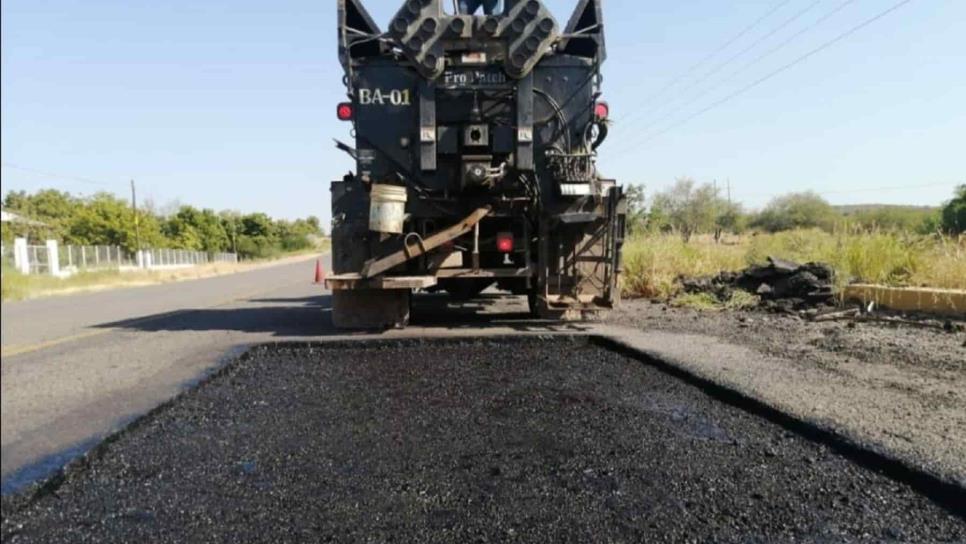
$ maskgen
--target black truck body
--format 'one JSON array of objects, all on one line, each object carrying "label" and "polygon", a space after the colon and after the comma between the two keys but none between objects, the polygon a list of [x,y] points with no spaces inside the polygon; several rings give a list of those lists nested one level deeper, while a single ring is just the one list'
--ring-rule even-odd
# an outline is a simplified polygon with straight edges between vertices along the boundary
[{"label": "black truck body", "polygon": [[356,160],[356,170],[332,184],[332,243],[333,273],[326,282],[333,291],[333,320],[338,327],[367,328],[406,325],[411,291],[415,289],[444,290],[457,299],[470,299],[490,285],[529,297],[532,312],[545,317],[582,319],[612,307],[619,298],[620,256],[624,233],[624,201],[620,185],[597,172],[596,151],[607,136],[608,108],[600,99],[601,64],[606,56],[600,0],[581,0],[563,31],[539,0],[507,0],[501,13],[493,15],[447,13],[442,0],[407,0],[383,33],[358,0],[339,0],[339,50],[348,100],[339,106],[338,117],[352,123],[353,144],[337,143]]}]

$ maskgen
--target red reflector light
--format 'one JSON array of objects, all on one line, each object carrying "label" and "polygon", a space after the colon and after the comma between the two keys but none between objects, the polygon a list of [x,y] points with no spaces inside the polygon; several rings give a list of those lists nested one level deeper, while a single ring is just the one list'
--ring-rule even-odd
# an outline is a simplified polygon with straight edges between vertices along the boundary
[{"label": "red reflector light", "polygon": [[599,102],[595,104],[594,110],[594,114],[597,119],[603,120],[609,118],[609,105],[605,102]]},{"label": "red reflector light", "polygon": [[509,253],[513,251],[514,246],[514,242],[512,233],[506,232],[502,233],[498,233],[497,238],[497,249],[502,253]]},{"label": "red reflector light", "polygon": [[339,120],[344,121],[348,121],[353,119],[353,107],[351,103],[340,103],[337,107],[337,116]]}]

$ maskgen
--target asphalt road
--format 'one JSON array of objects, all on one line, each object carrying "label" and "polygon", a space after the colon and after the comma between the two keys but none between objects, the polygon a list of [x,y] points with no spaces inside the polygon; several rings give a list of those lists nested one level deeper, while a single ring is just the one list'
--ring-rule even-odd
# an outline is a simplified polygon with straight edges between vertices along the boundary
[{"label": "asphalt road", "polygon": [[2,373],[0,377],[2,464],[2,485],[4,493],[49,473],[127,421],[166,400],[213,368],[224,356],[249,343],[314,336],[327,332],[329,320],[324,314],[329,300],[319,285],[313,285],[314,257],[302,261],[206,279],[0,304],[2,327]]},{"label": "asphalt road", "polygon": [[62,485],[21,510],[4,501],[2,536],[4,542],[323,542],[485,542],[514,540],[530,542],[959,542],[966,538],[966,522],[907,487],[763,419],[724,403],[652,366],[574,337],[525,338],[260,348],[146,419],[96,454],[88,466],[69,472]]},{"label": "asphalt road", "polygon": [[[2,491],[7,494],[46,477],[130,421],[189,387],[228,358],[254,343],[314,339],[342,334],[331,326],[329,293],[314,283],[314,257],[303,261],[207,279],[2,304],[2,362],[0,380],[0,431]],[[414,302],[413,325],[403,331],[390,331],[383,336],[400,337],[435,334],[579,331],[587,328],[577,324],[536,323],[529,320],[524,297],[488,297],[455,307],[443,296],[420,296]],[[322,258],[325,271],[330,269],[328,256]]]}]

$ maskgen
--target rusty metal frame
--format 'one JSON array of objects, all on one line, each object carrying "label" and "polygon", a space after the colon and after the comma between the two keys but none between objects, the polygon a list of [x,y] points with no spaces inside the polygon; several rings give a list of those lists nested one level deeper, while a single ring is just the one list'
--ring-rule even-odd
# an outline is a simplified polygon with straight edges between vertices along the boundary
[{"label": "rusty metal frame", "polygon": [[491,207],[485,206],[475,210],[461,221],[435,233],[426,238],[414,248],[408,246],[387,256],[376,259],[370,259],[364,263],[361,273],[361,278],[370,278],[380,275],[397,266],[422,255],[468,232],[490,213]]}]

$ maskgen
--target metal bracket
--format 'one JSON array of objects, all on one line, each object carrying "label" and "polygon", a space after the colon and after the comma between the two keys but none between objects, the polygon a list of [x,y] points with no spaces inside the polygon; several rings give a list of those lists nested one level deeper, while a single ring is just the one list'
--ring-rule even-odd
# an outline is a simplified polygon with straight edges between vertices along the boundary
[{"label": "metal bracket", "polygon": [[387,271],[403,263],[420,256],[468,232],[476,226],[491,210],[490,206],[485,206],[475,210],[460,222],[437,232],[423,240],[422,244],[413,249],[410,245],[385,257],[369,260],[363,266],[361,273],[361,278],[371,278]]},{"label": "metal bracket", "polygon": [[534,148],[533,135],[534,113],[534,86],[532,72],[519,81],[518,85],[517,108],[517,126],[516,167],[520,170],[534,170]]},{"label": "metal bracket", "polygon": [[429,80],[424,79],[420,82],[418,90],[419,98],[420,144],[420,170],[427,171],[437,170],[437,162],[436,91],[435,84]]}]

